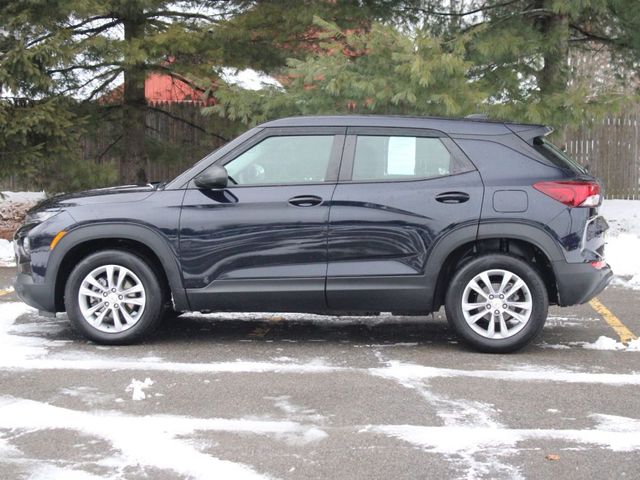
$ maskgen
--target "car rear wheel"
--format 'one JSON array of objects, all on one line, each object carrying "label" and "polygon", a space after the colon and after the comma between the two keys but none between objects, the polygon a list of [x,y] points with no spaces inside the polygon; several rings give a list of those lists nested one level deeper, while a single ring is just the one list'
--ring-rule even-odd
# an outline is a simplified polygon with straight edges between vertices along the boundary
[{"label": "car rear wheel", "polygon": [[530,343],[541,331],[546,320],[548,305],[548,295],[543,281],[536,269],[519,258],[502,254],[488,254],[473,259],[461,267],[454,275],[448,290],[445,303],[447,318],[450,324],[462,340],[481,351],[499,353],[515,351]]},{"label": "car rear wheel", "polygon": [[85,258],[71,272],[65,288],[65,306],[72,325],[78,332],[97,343],[108,344],[128,344],[136,342],[153,330],[161,320],[164,309],[163,289],[155,272],[143,259],[131,253],[117,250],[110,250],[96,253]]}]

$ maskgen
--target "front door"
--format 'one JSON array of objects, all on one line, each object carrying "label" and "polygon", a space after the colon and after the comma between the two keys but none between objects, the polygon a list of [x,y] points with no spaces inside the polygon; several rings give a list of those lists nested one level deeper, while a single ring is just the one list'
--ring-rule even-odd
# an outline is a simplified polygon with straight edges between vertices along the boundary
[{"label": "front door", "polygon": [[244,311],[321,310],[327,307],[324,292],[327,262],[327,226],[330,200],[335,188],[344,137],[345,128],[285,129],[267,128],[229,157],[224,157],[216,163],[225,166],[229,175],[229,187],[218,190],[197,189],[191,182],[184,199],[180,225],[180,255],[187,293],[192,310],[239,310]]},{"label": "front door", "polygon": [[434,286],[426,271],[427,259],[434,244],[448,232],[463,225],[477,226],[482,202],[483,188],[479,174],[457,146],[443,133],[432,131],[391,128],[378,129],[349,127],[339,182],[334,193],[330,214],[328,249],[327,294],[328,307],[337,310],[404,311],[425,312],[430,309]]}]

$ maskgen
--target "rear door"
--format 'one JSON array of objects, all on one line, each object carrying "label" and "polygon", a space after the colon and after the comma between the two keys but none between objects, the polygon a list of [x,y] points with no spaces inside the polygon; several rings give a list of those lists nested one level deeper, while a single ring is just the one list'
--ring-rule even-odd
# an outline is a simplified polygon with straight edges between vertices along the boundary
[{"label": "rear door", "polygon": [[341,310],[425,311],[431,307],[431,297],[425,293],[428,280],[426,269],[427,259],[435,242],[460,226],[477,225],[482,202],[483,188],[479,174],[457,146],[441,132],[415,129],[349,127],[339,181],[332,199],[329,224],[327,284],[327,299],[329,308]]},{"label": "rear door", "polygon": [[191,181],[184,197],[180,226],[181,261],[187,292],[192,309],[259,311],[278,310],[317,310],[326,308],[325,283],[327,260],[327,226],[330,200],[336,185],[345,128],[268,128],[216,163],[225,166],[229,175],[229,183],[226,189],[210,190],[199,189]]}]

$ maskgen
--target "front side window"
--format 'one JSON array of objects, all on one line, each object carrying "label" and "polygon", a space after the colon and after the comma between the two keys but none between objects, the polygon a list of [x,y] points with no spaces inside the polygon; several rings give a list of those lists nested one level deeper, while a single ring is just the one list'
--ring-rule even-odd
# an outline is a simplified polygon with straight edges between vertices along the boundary
[{"label": "front side window", "polygon": [[333,135],[317,135],[315,136],[280,136],[267,138],[243,153],[225,165],[232,183],[240,185],[279,184],[313,183],[326,181],[327,174],[334,137]]},{"label": "front side window", "polygon": [[353,169],[352,180],[358,181],[395,180],[425,178],[441,176],[457,173],[453,157],[439,138],[403,136],[358,136],[356,145]]}]

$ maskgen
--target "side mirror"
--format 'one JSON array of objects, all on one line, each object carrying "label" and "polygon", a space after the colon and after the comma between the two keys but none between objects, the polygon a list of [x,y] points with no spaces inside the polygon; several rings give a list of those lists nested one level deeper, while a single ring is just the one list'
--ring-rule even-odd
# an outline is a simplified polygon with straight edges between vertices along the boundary
[{"label": "side mirror", "polygon": [[218,189],[225,188],[228,183],[228,174],[225,168],[217,165],[213,165],[197,176],[194,180],[196,187],[203,189]]}]

